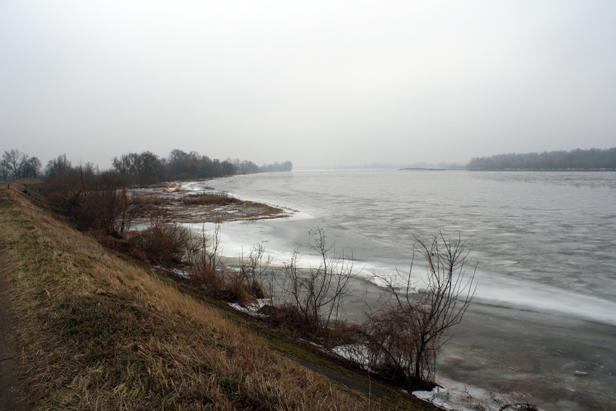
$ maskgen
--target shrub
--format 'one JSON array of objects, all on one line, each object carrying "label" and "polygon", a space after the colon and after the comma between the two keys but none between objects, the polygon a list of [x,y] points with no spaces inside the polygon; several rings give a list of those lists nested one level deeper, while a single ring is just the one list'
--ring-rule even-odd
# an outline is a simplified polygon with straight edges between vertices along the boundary
[{"label": "shrub", "polygon": [[439,349],[447,340],[447,334],[451,327],[459,323],[475,295],[474,274],[466,280],[464,270],[467,254],[464,250],[464,243],[460,240],[448,241],[441,234],[428,243],[417,240],[416,249],[425,258],[428,274],[425,291],[413,295],[411,284],[411,275],[413,262],[406,278],[406,287],[400,289],[389,280],[387,288],[390,298],[376,313],[370,314],[363,333],[369,354],[370,367],[391,378],[394,382],[412,388],[434,378],[436,356]]},{"label": "shrub", "polygon": [[192,235],[189,229],[176,224],[170,224],[155,220],[148,229],[133,235],[137,236],[137,245],[145,254],[150,262],[166,267],[168,267],[185,262],[190,254],[194,254],[198,249],[198,243]]},{"label": "shrub", "polygon": [[338,317],[340,307],[349,292],[349,282],[352,277],[352,259],[347,259],[342,255],[336,255],[333,245],[327,245],[326,237],[322,228],[311,232],[310,247],[319,255],[320,265],[305,272],[298,267],[299,251],[295,250],[291,259],[285,266],[283,283],[279,284],[284,292],[287,305],[294,306],[302,319],[303,327],[318,339],[322,340],[324,335],[328,333],[329,328]]}]

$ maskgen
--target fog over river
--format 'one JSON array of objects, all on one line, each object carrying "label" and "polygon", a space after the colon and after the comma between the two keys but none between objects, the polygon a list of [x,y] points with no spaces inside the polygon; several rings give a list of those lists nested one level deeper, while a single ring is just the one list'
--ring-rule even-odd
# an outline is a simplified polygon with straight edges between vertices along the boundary
[{"label": "fog over river", "polygon": [[[491,391],[514,393],[520,402],[534,402],[546,410],[616,409],[616,221],[616,173],[582,172],[492,172],[401,170],[302,171],[248,175],[184,185],[194,190],[212,189],[226,191],[243,199],[260,201],[296,210],[291,218],[229,223],[222,225],[223,254],[233,258],[246,253],[256,244],[261,242],[278,266],[290,258],[293,249],[300,248],[303,265],[315,264],[308,248],[308,231],[321,227],[338,252],[353,256],[355,269],[360,279],[368,279],[374,274],[389,276],[408,271],[415,237],[427,241],[440,232],[447,238],[461,237],[470,253],[467,271],[470,276],[476,264],[477,296],[463,323],[454,328],[454,336],[443,348],[438,363],[439,375]],[[347,309],[349,319],[360,319],[364,297],[378,290],[368,282],[357,280],[357,294]],[[414,273],[418,287],[422,286],[420,260],[416,258]],[[588,377],[575,376],[575,371],[588,372]]]}]

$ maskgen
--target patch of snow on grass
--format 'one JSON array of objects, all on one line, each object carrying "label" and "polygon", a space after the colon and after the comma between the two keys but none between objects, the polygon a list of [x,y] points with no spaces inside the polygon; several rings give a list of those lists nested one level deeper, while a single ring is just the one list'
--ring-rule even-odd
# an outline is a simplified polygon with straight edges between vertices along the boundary
[{"label": "patch of snow on grass", "polygon": [[368,356],[368,352],[367,348],[363,345],[359,344],[352,344],[348,345],[341,345],[333,348],[333,352],[341,357],[354,362],[362,366],[366,369],[369,363]]},{"label": "patch of snow on grass", "polygon": [[503,395],[487,391],[477,387],[470,386],[451,380],[444,378],[438,378],[437,382],[441,387],[437,386],[431,391],[415,391],[411,394],[415,396],[445,409],[454,411],[495,411],[501,409],[505,404],[518,402],[510,398],[505,398]]},{"label": "patch of snow on grass", "polygon": [[239,311],[252,316],[259,317],[265,317],[265,315],[258,312],[261,308],[267,305],[272,305],[272,298],[264,298],[262,299],[258,299],[255,303],[245,306],[235,303],[227,303],[232,307]]}]

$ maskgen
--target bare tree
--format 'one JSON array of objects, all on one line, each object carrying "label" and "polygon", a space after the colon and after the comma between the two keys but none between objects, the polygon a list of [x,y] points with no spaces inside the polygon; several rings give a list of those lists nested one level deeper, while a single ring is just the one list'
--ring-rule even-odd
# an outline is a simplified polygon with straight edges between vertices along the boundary
[{"label": "bare tree", "polygon": [[270,274],[270,268],[272,261],[272,257],[269,255],[266,256],[264,244],[258,244],[253,247],[246,259],[242,256],[240,258],[240,272],[243,277],[243,280],[257,298],[264,298],[272,295],[273,294],[271,281],[268,282],[266,277]]},{"label": "bare tree", "polygon": [[37,177],[41,167],[40,160],[36,157],[30,157],[26,154],[16,150],[4,151],[1,161],[0,159],[0,176],[4,179],[16,179],[30,177]]},{"label": "bare tree", "polygon": [[254,303],[260,298],[265,298],[267,294],[261,282],[269,268],[270,258],[265,259],[265,248],[261,245],[257,246],[252,249],[246,261],[242,256],[239,270],[227,267],[221,260],[220,250],[221,226],[218,222],[213,233],[207,236],[203,227],[202,243],[197,252],[193,255],[189,270],[191,283],[209,295],[222,300],[230,301],[246,306]]},{"label": "bare tree", "polygon": [[71,161],[67,159],[66,155],[64,154],[48,161],[45,171],[47,190],[50,191],[60,191],[69,190],[79,186],[81,182],[78,171],[72,165]]},{"label": "bare tree", "polygon": [[10,177],[10,172],[8,168],[4,163],[0,161],[0,179],[1,181],[8,180]]},{"label": "bare tree", "polygon": [[476,286],[473,273],[468,279],[465,272],[468,254],[464,249],[464,242],[460,240],[446,240],[441,233],[428,243],[418,239],[413,251],[413,260],[416,251],[423,256],[426,263],[427,275],[424,292],[416,292],[412,280],[412,263],[403,287],[397,287],[390,279],[387,284],[389,298],[377,312],[369,314],[364,333],[370,358],[371,367],[386,373],[410,386],[417,382],[432,380],[434,376],[436,356],[441,346],[450,338],[448,331],[455,325],[461,322],[462,318],[475,296]]},{"label": "bare tree", "polygon": [[216,223],[214,231],[211,236],[208,237],[205,233],[205,226],[202,227],[202,258],[206,263],[208,268],[215,271],[218,269],[221,263],[220,247],[221,241],[221,223]]},{"label": "bare tree", "polygon": [[23,173],[23,177],[28,177],[35,178],[39,176],[40,175],[40,171],[42,166],[40,160],[36,157],[29,157],[25,165]]},{"label": "bare tree", "polygon": [[317,332],[328,329],[331,325],[333,320],[337,319],[341,304],[349,290],[349,282],[352,277],[352,257],[348,260],[343,255],[335,255],[334,245],[328,246],[326,240],[326,235],[321,228],[311,232],[310,248],[318,254],[320,262],[318,268],[311,268],[305,272],[298,267],[299,251],[295,250],[290,261],[284,266],[284,280],[280,285],[288,297],[288,301],[298,312],[306,327],[311,330]]},{"label": "bare tree", "polygon": [[27,163],[28,157],[26,154],[22,153],[18,150],[11,150],[9,151],[5,151],[2,158],[2,163],[4,167],[8,170],[8,174],[14,179],[17,179],[21,177],[22,170],[26,163]]},{"label": "bare tree", "polygon": [[139,212],[140,208],[139,202],[136,199],[134,192],[129,194],[128,188],[124,185],[121,190],[116,190],[118,198],[118,216],[115,221],[116,229],[122,239],[124,237],[125,233],[129,231],[133,221]]}]

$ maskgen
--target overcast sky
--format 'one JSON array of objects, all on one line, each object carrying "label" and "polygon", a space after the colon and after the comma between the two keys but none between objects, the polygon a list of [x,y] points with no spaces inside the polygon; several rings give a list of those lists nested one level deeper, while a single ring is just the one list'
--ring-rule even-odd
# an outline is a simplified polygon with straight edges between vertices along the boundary
[{"label": "overcast sky", "polygon": [[394,164],[454,162],[465,163],[473,157],[515,152],[616,147],[616,1],[493,1],[232,1],[12,1],[0,0],[0,151],[16,148],[44,162],[64,152],[72,161],[93,162],[106,169],[115,155],[148,150],[165,157],[172,149],[193,150],[213,158],[239,158],[261,163],[291,160],[297,168],[368,164],[373,162]]}]

